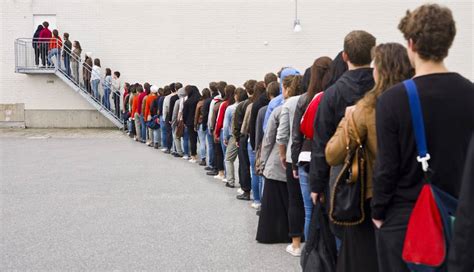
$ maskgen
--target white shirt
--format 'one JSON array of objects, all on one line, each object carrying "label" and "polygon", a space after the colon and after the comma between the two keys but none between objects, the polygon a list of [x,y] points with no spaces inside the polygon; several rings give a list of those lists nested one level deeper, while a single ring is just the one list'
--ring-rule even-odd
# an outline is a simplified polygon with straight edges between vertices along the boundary
[{"label": "white shirt", "polygon": [[100,80],[101,76],[101,67],[94,65],[93,64],[91,75],[91,80]]}]

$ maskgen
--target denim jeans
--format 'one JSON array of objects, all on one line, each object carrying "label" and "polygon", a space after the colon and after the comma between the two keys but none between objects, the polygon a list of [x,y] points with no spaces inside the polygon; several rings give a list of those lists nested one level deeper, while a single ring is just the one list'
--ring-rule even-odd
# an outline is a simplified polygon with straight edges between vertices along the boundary
[{"label": "denim jeans", "polygon": [[70,55],[66,53],[65,53],[63,61],[64,61],[64,67],[65,71],[68,76],[71,76],[70,58]]},{"label": "denim jeans", "polygon": [[140,115],[140,121],[141,137],[143,141],[146,141],[147,139],[147,128],[145,124],[145,121],[143,115]]},{"label": "denim jeans", "polygon": [[50,50],[47,57],[48,59],[48,64],[51,65],[53,64],[52,59],[53,56],[57,57],[56,58],[56,63],[59,69],[61,68],[60,57],[60,50],[58,48],[54,48]]},{"label": "denim jeans", "polygon": [[215,168],[214,155],[214,142],[212,133],[209,128],[208,128],[206,132],[206,138],[207,154],[207,165],[211,167]]},{"label": "denim jeans", "polygon": [[255,167],[256,153],[252,148],[250,142],[248,144],[248,154],[250,163],[251,183],[254,201],[256,203],[260,203],[261,199],[260,193],[261,191],[262,185],[262,181],[261,177],[256,174],[255,171]]},{"label": "denim jeans", "polygon": [[104,95],[102,99],[102,103],[106,109],[110,110],[111,109],[110,104],[110,90],[111,92],[110,88],[106,87],[105,89],[104,87]]},{"label": "denim jeans", "polygon": [[305,212],[305,219],[304,232],[306,239],[308,236],[309,232],[309,228],[311,217],[313,207],[313,203],[311,197],[311,189],[309,183],[309,174],[306,172],[304,167],[298,167],[298,172],[300,184],[303,200]]},{"label": "denim jeans", "polygon": [[91,81],[91,86],[93,93],[94,99],[95,97],[98,101],[99,99],[99,87],[100,79],[96,79]]},{"label": "denim jeans", "polygon": [[159,129],[154,129],[153,132],[153,144],[155,145],[159,143],[160,142],[160,138],[161,130]]},{"label": "denim jeans", "polygon": [[183,149],[184,155],[190,156],[189,147],[189,130],[187,126],[184,126],[183,141]]},{"label": "denim jeans", "polygon": [[166,148],[167,146],[167,127],[165,123],[165,120],[163,116],[160,117],[161,131],[161,144],[162,148]]},{"label": "denim jeans", "polygon": [[198,127],[199,148],[199,154],[200,160],[205,160],[206,158],[206,131],[203,130],[203,126],[201,123]]}]

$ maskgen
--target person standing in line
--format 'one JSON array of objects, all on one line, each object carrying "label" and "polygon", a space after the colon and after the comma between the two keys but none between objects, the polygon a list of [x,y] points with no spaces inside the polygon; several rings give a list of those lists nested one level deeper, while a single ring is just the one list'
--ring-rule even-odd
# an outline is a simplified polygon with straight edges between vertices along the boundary
[{"label": "person standing in line", "polygon": [[220,142],[216,142],[215,135],[215,129],[217,122],[216,122],[220,106],[223,101],[225,97],[225,93],[224,91],[227,83],[223,81],[219,81],[221,82],[216,83],[216,88],[219,94],[218,96],[214,97],[213,102],[210,106],[211,106],[209,116],[209,123],[208,127],[212,130],[213,146],[215,166],[215,169],[208,172],[205,174],[213,176],[217,178],[224,178],[224,165],[222,149]]},{"label": "person standing in line", "polygon": [[106,68],[105,79],[104,77],[103,86],[104,93],[102,99],[102,103],[106,109],[110,111],[111,110],[110,103],[110,97],[112,85],[112,81],[111,70],[110,68]]},{"label": "person standing in line", "polygon": [[224,143],[227,147],[225,156],[226,172],[226,187],[233,188],[235,187],[235,169],[234,164],[236,159],[238,155],[238,149],[235,138],[233,135],[233,120],[235,115],[235,111],[238,105],[247,99],[247,95],[246,91],[242,88],[237,88],[234,95],[235,103],[229,106],[228,107],[225,113],[223,129],[223,137]]},{"label": "person standing in line", "polygon": [[100,84],[101,76],[101,67],[100,60],[99,58],[95,58],[93,63],[90,80],[91,82],[91,86],[93,94],[94,97],[97,102],[100,103],[99,84]]},{"label": "person standing in line", "polygon": [[[180,122],[182,121],[182,117],[180,113],[180,108],[181,106],[180,101],[185,98],[186,94],[186,93],[183,86],[182,88],[182,84],[178,90],[177,89],[177,94],[173,109],[171,123],[172,123],[173,131],[173,137],[175,152],[174,156],[183,158],[184,157],[182,140],[184,133],[184,127],[181,132],[179,126],[181,126]],[[181,135],[179,134],[182,133]]]},{"label": "person standing in line", "polygon": [[236,108],[234,119],[234,135],[236,138],[236,143],[238,147],[239,173],[239,178],[240,188],[238,189],[236,198],[239,200],[250,201],[251,183],[250,163],[248,149],[248,142],[249,136],[248,129],[248,124],[245,120],[249,121],[249,115],[246,116],[249,108],[253,103],[255,88],[257,81],[255,80],[248,80],[244,83],[244,87],[247,93],[248,98]]},{"label": "person standing in line", "polygon": [[46,65],[50,65],[49,61],[48,64],[47,61],[49,53],[49,45],[52,38],[52,34],[50,30],[48,29],[49,25],[50,24],[47,21],[43,22],[43,28],[39,34],[40,54],[42,62],[42,67],[43,69]]},{"label": "person standing in line", "polygon": [[[456,34],[456,26],[450,9],[436,4],[425,4],[412,11],[408,11],[398,26],[407,42],[407,51],[410,62],[415,69],[414,83],[417,89],[423,117],[427,149],[431,157],[427,162],[431,171],[430,183],[451,196],[458,198],[461,190],[462,174],[468,146],[474,127],[474,84],[459,74],[448,70],[445,65],[444,60],[447,56]],[[372,220],[376,228],[376,239],[379,267],[381,271],[410,271],[402,258],[403,245],[410,216],[424,182],[423,176],[426,174],[417,160],[418,154],[408,97],[404,83],[399,83],[385,91],[379,98],[376,105],[376,114],[377,154],[373,179]]]},{"label": "person standing in line", "polygon": [[132,119],[134,123],[135,127],[135,135],[134,140],[137,141],[142,141],[141,126],[140,117],[141,105],[140,98],[143,99],[144,95],[146,95],[146,93],[144,93],[143,87],[142,85],[137,83],[135,86],[136,93],[133,98],[132,105]]},{"label": "person standing in line", "polygon": [[[330,172],[332,178],[339,169],[334,167],[331,174],[331,169],[326,160],[325,153],[326,144],[335,132],[338,124],[345,114],[346,107],[354,105],[360,99],[374,86],[372,71],[370,64],[372,60],[371,56],[371,52],[376,43],[375,37],[366,31],[357,30],[349,32],[344,39],[343,59],[348,65],[348,71],[343,74],[333,85],[326,90],[319,104],[313,126],[314,133],[312,143],[310,166],[309,179],[311,190],[311,198],[314,204],[318,201],[322,193],[328,198],[330,195]],[[337,239],[336,243],[341,252],[344,249],[340,242],[343,238],[343,229],[339,226],[331,223],[331,229]],[[332,183],[336,179],[331,179]]]},{"label": "person standing in line", "polygon": [[[172,82],[169,86],[172,93],[169,97],[168,104],[166,100],[165,99],[164,110],[166,126],[166,130],[167,148],[168,149],[165,153],[173,155],[173,156],[177,154],[176,149],[174,145],[175,126],[172,125],[172,121],[174,109],[176,102],[179,98],[177,94],[176,84]],[[171,152],[166,152],[169,151]]]},{"label": "person standing in line", "polygon": [[282,166],[286,171],[288,196],[288,202],[289,234],[292,239],[292,243],[286,247],[286,251],[294,256],[301,256],[301,241],[304,234],[304,207],[299,179],[293,176],[291,154],[291,149],[286,147],[292,145],[292,137],[291,126],[293,122],[294,114],[298,100],[302,92],[301,82],[303,77],[301,75],[287,76],[283,82],[283,93],[284,101],[279,118],[279,123],[277,131],[276,140],[279,150],[280,161]]},{"label": "person standing in line", "polygon": [[85,60],[83,64],[82,71],[83,69],[83,80],[84,86],[86,89],[87,93],[93,96],[91,80],[92,69],[93,65],[90,51],[85,54]]},{"label": "person standing in line", "polygon": [[234,99],[235,87],[234,85],[226,85],[224,89],[225,96],[223,102],[219,106],[217,114],[216,123],[214,131],[214,138],[215,142],[219,144],[222,152],[222,164],[223,168],[214,178],[223,180],[225,183],[225,162],[226,146],[224,142],[223,133],[223,129],[222,131],[224,121],[225,113],[229,105],[235,103]]},{"label": "person standing in line", "polygon": [[266,89],[264,81],[260,81],[255,84],[254,89],[253,95],[251,99],[251,103],[247,107],[244,120],[246,120],[244,123],[246,128],[248,139],[247,144],[247,150],[249,161],[249,167],[251,180],[251,190],[253,197],[253,201],[251,205],[252,208],[259,209],[261,201],[260,196],[260,192],[259,190],[261,181],[260,177],[256,175],[255,168],[256,153],[252,146],[252,138],[255,134],[255,127],[254,129],[255,124],[252,119],[252,113],[254,112],[254,108],[259,107],[261,102],[265,103],[265,99],[262,99],[262,97],[266,97]]},{"label": "person standing in line", "polygon": [[196,109],[201,97],[199,90],[196,86],[192,85],[187,85],[185,89],[186,94],[187,98],[183,105],[183,118],[184,124],[187,129],[189,136],[191,163],[197,163],[197,142],[198,134],[196,129],[195,131],[195,119]]},{"label": "person standing in line", "polygon": [[146,100],[148,96],[150,93],[150,89],[151,85],[147,82],[145,83],[144,84],[144,91],[139,98],[139,118],[141,133],[141,143],[146,143],[148,136],[147,132],[146,119],[145,112]]},{"label": "person standing in line", "polygon": [[125,132],[129,132],[128,130],[127,121],[130,116],[130,110],[131,110],[129,106],[130,92],[130,84],[127,82],[125,82],[123,89],[123,94],[120,99],[122,101],[120,102],[121,108],[121,118],[123,121],[124,126],[124,130]]},{"label": "person standing in line", "polygon": [[43,27],[42,25],[38,25],[36,30],[33,36],[33,40],[32,45],[34,51],[35,57],[35,66],[39,67],[39,61],[41,53],[41,49],[40,34],[43,29]]},{"label": "person standing in line", "polygon": [[79,41],[74,41],[73,44],[73,48],[71,56],[71,62],[72,74],[73,80],[77,83],[75,84],[79,84],[79,66],[81,61],[81,57],[82,49]]},{"label": "person standing in line", "polygon": [[63,34],[64,42],[63,50],[62,54],[64,65],[64,69],[69,78],[70,76],[71,78],[71,72],[70,59],[72,51],[72,44],[70,40],[69,39],[69,33],[64,32],[66,33]]},{"label": "person standing in line", "polygon": [[184,108],[184,104],[187,99],[187,96],[185,88],[183,86],[184,96],[180,97],[179,101],[178,114],[178,123],[182,123],[184,128],[183,133],[183,134],[180,138],[182,145],[184,156],[183,154],[183,159],[186,160],[191,160],[189,146],[190,145],[188,128],[185,124],[185,122],[183,112]]},{"label": "person standing in line", "polygon": [[[358,140],[365,145],[364,159],[366,163],[364,213],[370,215],[370,202],[372,198],[372,185],[373,167],[376,155],[375,108],[377,99],[385,90],[398,83],[413,76],[413,69],[410,64],[406,50],[402,45],[395,43],[388,43],[376,46],[373,51],[373,62],[375,87],[352,107],[348,107],[344,117],[339,124],[335,133],[327,144],[325,152],[328,164],[332,166],[343,164],[348,152],[347,145],[352,150],[358,147]],[[338,266],[340,271],[378,271],[376,246],[374,228],[370,217],[366,216],[364,221],[357,225],[344,227],[343,248],[339,255]]]},{"label": "person standing in line", "polygon": [[204,109],[206,102],[211,99],[210,91],[207,87],[202,90],[202,94],[198,103],[196,107],[194,123],[194,128],[196,132],[197,130],[199,141],[199,157],[200,161],[199,166],[206,166],[206,161],[207,153],[206,142],[207,118],[206,120],[209,111]]},{"label": "person standing in line", "polygon": [[54,55],[56,58],[56,64],[53,66],[57,66],[59,70],[60,68],[61,70],[61,49],[63,45],[62,40],[57,29],[54,29],[52,33],[53,33],[53,36],[50,41],[49,46],[48,61],[49,65],[53,65],[52,58]]},{"label": "person standing in line", "polygon": [[119,71],[114,71],[112,81],[112,89],[114,105],[114,111],[117,118],[121,118],[120,112],[121,112],[120,106],[122,103],[121,99],[123,96],[124,90],[123,85],[120,79],[120,75],[121,75]]},{"label": "person standing in line", "polygon": [[165,85],[163,89],[164,89],[164,96],[160,100],[161,103],[159,107],[161,127],[161,131],[162,137],[161,136],[162,144],[161,142],[162,147],[161,151],[166,153],[170,153],[171,146],[168,146],[169,136],[169,131],[170,127],[168,126],[169,124],[167,120],[167,116],[169,111],[170,102],[171,94],[172,96],[172,91],[169,85]]},{"label": "person standing in line", "polygon": [[211,98],[206,102],[204,106],[207,110],[203,115],[207,122],[206,126],[207,128],[206,135],[207,155],[208,159],[207,163],[207,167],[204,168],[205,171],[209,171],[209,175],[213,175],[213,176],[217,174],[217,170],[215,158],[214,144],[213,133],[213,127],[211,126],[211,122],[213,118],[213,114],[214,104],[222,97],[217,89],[217,82],[210,82],[209,87],[211,94]]},{"label": "person standing in line", "polygon": [[158,116],[158,94],[159,88],[155,85],[150,86],[150,93],[146,99],[145,113],[144,115],[146,119],[149,138],[147,145],[156,149],[160,148],[159,147],[159,135],[160,131],[158,127],[155,126],[155,124],[150,124],[153,122],[159,122]]},{"label": "person standing in line", "polygon": [[[312,102],[316,95],[326,89],[330,78],[330,68],[335,66],[337,62],[345,65],[341,54],[339,60],[333,62],[330,57],[321,57],[315,60],[309,71],[310,75],[309,84],[305,93],[300,96],[295,111],[292,127],[291,162],[292,161],[293,176],[299,179],[302,193],[305,211],[305,215],[304,236],[308,238],[310,221],[312,213],[313,205],[310,194],[311,192],[308,181],[309,166],[311,150],[311,141],[312,135],[306,135],[301,132],[301,122],[310,102]],[[315,120],[304,120],[312,124]],[[315,101],[314,110],[317,111],[317,105]],[[305,119],[310,117],[306,115]]]}]

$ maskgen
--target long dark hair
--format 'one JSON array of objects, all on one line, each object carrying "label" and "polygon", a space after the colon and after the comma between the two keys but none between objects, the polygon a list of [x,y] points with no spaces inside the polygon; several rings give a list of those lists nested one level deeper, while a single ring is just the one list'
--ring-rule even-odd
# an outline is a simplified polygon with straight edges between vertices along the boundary
[{"label": "long dark hair", "polygon": [[311,68],[311,74],[310,81],[307,92],[307,96],[308,102],[319,92],[323,91],[326,87],[328,78],[325,79],[325,75],[328,73],[330,66],[332,62],[332,59],[326,56],[322,56],[324,57],[317,58],[314,62]]},{"label": "long dark hair", "polygon": [[75,47],[81,51],[82,51],[82,49],[81,45],[79,41],[75,41],[73,42],[77,45]]},{"label": "long dark hair", "polygon": [[92,63],[96,66],[101,67],[100,60],[101,59],[97,58],[93,60],[95,61]]},{"label": "long dark hair", "polygon": [[328,77],[323,79],[327,84],[325,88],[326,89],[335,83],[348,69],[347,63],[343,60],[342,54],[343,52],[342,51],[338,53],[338,54],[334,59],[331,64],[328,72],[325,77]]},{"label": "long dark hair", "polygon": [[251,98],[250,98],[252,103],[258,100],[261,96],[266,94],[266,90],[264,81],[258,81],[260,82],[256,82],[253,88],[253,94]]},{"label": "long dark hair", "polygon": [[235,89],[236,89],[234,85],[226,85],[224,89],[225,97],[225,101],[228,101],[228,105],[231,105],[235,103],[235,99],[234,95],[235,93]]},{"label": "long dark hair", "polygon": [[210,98],[211,94],[209,89],[208,88],[204,88],[203,90],[202,88],[202,94],[200,100],[205,100],[209,98]]},{"label": "long dark hair", "polygon": [[59,39],[60,37],[59,38],[59,33],[57,29],[54,29],[52,33],[55,38]]}]

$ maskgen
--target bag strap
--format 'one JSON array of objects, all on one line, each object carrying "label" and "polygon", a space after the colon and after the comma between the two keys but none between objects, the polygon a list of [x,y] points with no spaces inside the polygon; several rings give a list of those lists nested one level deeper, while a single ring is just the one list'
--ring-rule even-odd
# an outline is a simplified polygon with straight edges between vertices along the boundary
[{"label": "bag strap", "polygon": [[412,78],[403,82],[408,96],[412,120],[413,128],[415,134],[415,138],[418,151],[417,161],[421,163],[424,172],[428,172],[429,168],[428,160],[430,159],[430,155],[427,149],[424,124],[423,118],[420,101],[417,88],[415,83]]}]

